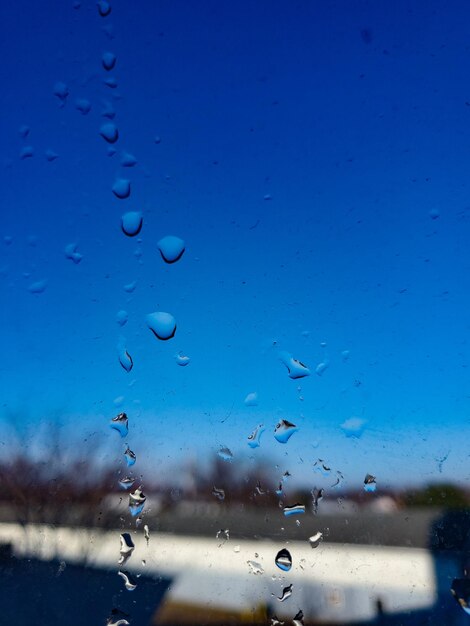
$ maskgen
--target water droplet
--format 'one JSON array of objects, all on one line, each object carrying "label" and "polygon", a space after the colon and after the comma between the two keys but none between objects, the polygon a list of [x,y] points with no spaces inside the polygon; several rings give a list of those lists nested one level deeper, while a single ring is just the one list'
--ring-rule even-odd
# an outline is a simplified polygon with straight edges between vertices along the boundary
[{"label": "water droplet", "polygon": [[113,144],[118,140],[119,136],[119,132],[116,126],[113,122],[107,122],[102,124],[100,128],[100,134],[108,143]]},{"label": "water droplet", "polygon": [[120,487],[126,490],[130,489],[133,485],[134,484],[136,479],[132,477],[128,476],[125,477],[119,480],[119,483]]},{"label": "water droplet", "polygon": [[312,510],[313,514],[317,514],[318,510],[318,506],[319,502],[323,499],[324,491],[325,490],[321,488],[319,489],[315,487],[311,492],[312,500]]},{"label": "water droplet", "polygon": [[83,115],[87,115],[91,110],[92,106],[90,101],[89,100],[84,98],[80,98],[75,101],[75,106],[78,111]]},{"label": "water droplet", "polygon": [[128,212],[122,215],[121,220],[121,228],[124,234],[130,237],[133,237],[139,234],[141,230],[143,221],[142,212],[133,211],[132,212]]},{"label": "water droplet", "polygon": [[130,616],[123,612],[118,609],[112,609],[111,614],[108,618],[106,624],[108,626],[130,626],[130,622],[128,622],[126,618]]},{"label": "water droplet", "polygon": [[131,356],[126,349],[121,349],[119,352],[119,362],[125,371],[129,373],[132,370],[133,366],[133,360]]},{"label": "water droplet", "polygon": [[146,560],[144,559],[143,558],[141,562],[143,567],[147,566],[146,565]]},{"label": "water droplet", "polygon": [[166,263],[171,264],[179,260],[183,254],[185,250],[185,242],[181,239],[175,236],[166,236],[160,240],[157,244],[163,259]]},{"label": "water droplet", "polygon": [[234,546],[233,552],[235,553],[239,553],[241,549],[240,546],[241,545],[238,545]]},{"label": "water droplet", "polygon": [[287,443],[290,438],[294,433],[298,431],[298,429],[295,424],[283,419],[276,426],[274,432],[274,436],[277,441],[284,444]]},{"label": "water droplet", "polygon": [[470,578],[463,578],[459,579],[454,579],[451,586],[451,592],[453,596],[465,612],[470,616]]},{"label": "water droplet", "polygon": [[44,292],[46,290],[47,286],[47,280],[43,279],[43,280],[36,281],[29,285],[28,289],[30,293],[35,294],[40,294]]},{"label": "water droplet", "polygon": [[127,466],[130,467],[134,465],[136,461],[136,456],[134,452],[133,452],[128,445],[124,453],[125,459],[126,457]]},{"label": "water droplet", "polygon": [[275,491],[276,495],[281,496],[282,496],[283,492],[283,486],[282,482],[280,482],[278,487]]},{"label": "water droplet", "polygon": [[63,561],[60,561],[57,573],[57,576],[59,576],[63,573],[66,568],[66,562],[62,560]]},{"label": "water droplet", "polygon": [[364,481],[364,490],[367,492],[375,492],[377,487],[376,481],[376,477],[370,474],[366,474]]},{"label": "water droplet", "polygon": [[323,459],[318,459],[315,462],[313,466],[315,471],[323,475],[324,476],[329,476],[331,472],[331,468],[325,463]]},{"label": "water droplet", "polygon": [[112,89],[116,89],[118,87],[118,83],[116,78],[111,76],[106,78],[103,81],[104,84]]},{"label": "water droplet", "polygon": [[303,611],[301,610],[299,610],[297,614],[294,616],[293,621],[293,626],[303,626],[304,624],[304,620],[303,622],[304,616]]},{"label": "water droplet", "polygon": [[147,315],[146,320],[148,328],[152,331],[157,338],[161,340],[168,340],[175,336],[176,328],[176,322],[174,317],[170,314],[166,312],[159,311]]},{"label": "water droplet", "polygon": [[190,362],[190,357],[187,356],[182,354],[183,353],[178,353],[175,357],[175,359],[178,365],[183,367],[188,365]]},{"label": "water droplet", "polygon": [[312,549],[317,548],[322,541],[323,539],[323,535],[324,534],[319,531],[318,532],[311,536],[308,540],[310,545]]},{"label": "water droplet", "polygon": [[116,114],[115,110],[111,102],[107,101],[103,101],[103,108],[101,114],[102,116],[107,118],[110,119],[114,119],[114,118]]},{"label": "water droplet", "polygon": [[127,323],[128,319],[128,312],[124,310],[120,310],[116,315],[116,321],[118,325],[122,327],[123,326]]},{"label": "water droplet", "polygon": [[137,164],[137,160],[135,156],[130,153],[126,152],[121,153],[121,158],[120,162],[123,167],[133,167]]},{"label": "water droplet", "polygon": [[348,360],[350,355],[350,351],[348,350],[343,350],[341,353],[341,354],[343,361],[347,361]]},{"label": "water droplet", "polygon": [[284,516],[288,517],[303,514],[305,513],[305,505],[298,503],[289,506],[285,506],[283,509]]},{"label": "water droplet", "polygon": [[328,367],[329,366],[328,362],[320,362],[316,367],[315,371],[318,376],[322,376],[322,375]]},{"label": "water droplet", "polygon": [[111,12],[112,8],[110,4],[110,3],[105,0],[99,0],[97,3],[98,11],[100,15],[100,16],[104,17],[108,16]]},{"label": "water droplet", "polygon": [[337,487],[341,482],[344,478],[344,477],[341,471],[337,470],[339,471],[336,471],[336,476],[337,476],[336,480],[331,486],[331,488]]},{"label": "water droplet", "polygon": [[292,558],[290,552],[286,549],[281,549],[277,554],[275,558],[275,563],[277,567],[284,571],[289,571],[292,566]]},{"label": "water droplet", "polygon": [[24,159],[30,158],[34,156],[34,148],[31,146],[26,146],[21,149],[20,154],[20,156],[19,154],[21,160],[26,160]]},{"label": "water droplet", "polygon": [[148,525],[144,525],[144,537],[146,541],[148,547],[150,536],[150,534]]},{"label": "water droplet", "polygon": [[213,485],[212,494],[213,496],[220,501],[223,501],[225,498],[225,491],[214,486]]},{"label": "water droplet", "polygon": [[280,621],[276,616],[272,616],[270,622],[270,626],[284,626],[285,622],[284,621]]},{"label": "water droplet", "polygon": [[244,404],[247,406],[257,406],[258,404],[258,396],[257,392],[251,392],[245,397]]},{"label": "water droplet", "polygon": [[18,130],[20,137],[24,139],[25,138],[29,135],[30,131],[30,127],[27,125],[21,125]]},{"label": "water droplet", "polygon": [[103,53],[102,58],[102,64],[104,69],[108,71],[110,71],[115,67],[116,61],[117,59],[115,54],[111,52],[108,51]]},{"label": "water droplet", "polygon": [[360,438],[364,431],[365,430],[366,420],[357,417],[353,417],[348,419],[340,426],[346,436],[352,438]]},{"label": "water droplet", "polygon": [[224,446],[221,446],[217,453],[218,456],[225,461],[227,461],[231,462],[233,459],[233,454],[229,448]]},{"label": "water droplet", "polygon": [[310,375],[310,371],[308,367],[298,360],[293,358],[290,354],[286,352],[282,352],[279,356],[281,361],[287,368],[288,372],[288,376],[292,379],[297,379],[305,377]]},{"label": "water droplet", "polygon": [[135,548],[133,541],[130,534],[126,532],[120,535],[120,557],[118,563],[120,565],[124,565],[130,557]]},{"label": "water droplet", "polygon": [[49,149],[45,151],[45,156],[48,162],[51,162],[57,159],[59,156],[57,153]]},{"label": "water droplet", "polygon": [[128,417],[126,413],[122,412],[115,417],[111,420],[110,427],[118,432],[123,439],[128,433]]},{"label": "water droplet", "polygon": [[438,209],[431,209],[429,212],[429,217],[433,220],[435,220],[439,218],[440,217],[440,213]]},{"label": "water droplet", "polygon": [[262,433],[266,430],[266,429],[263,424],[259,424],[248,437],[248,444],[251,448],[255,448],[260,446],[260,441]]},{"label": "water droplet", "polygon": [[131,192],[131,185],[130,180],[122,178],[117,178],[114,183],[112,187],[112,191],[115,196],[120,199],[125,199],[129,197]]},{"label": "water droplet", "polygon": [[140,515],[144,508],[146,500],[146,496],[142,492],[141,488],[137,488],[134,492],[129,494],[129,508],[130,512],[133,517]]},{"label": "water droplet", "polygon": [[127,571],[119,571],[117,574],[123,578],[125,587],[128,591],[132,591],[136,589],[137,585],[136,581],[135,581]]},{"label": "water droplet", "polygon": [[261,564],[255,561],[251,560],[250,559],[247,563],[249,567],[249,573],[256,575],[260,575],[264,574],[264,569]]},{"label": "water droplet", "polygon": [[66,258],[70,260],[75,264],[79,264],[81,261],[83,257],[77,250],[77,244],[75,243],[71,243],[66,246],[64,252]]},{"label": "water droplet", "polygon": [[292,584],[288,586],[284,588],[283,588],[281,596],[277,598],[280,602],[284,602],[286,600],[292,595],[293,590],[293,586]]},{"label": "water droplet", "polygon": [[137,281],[133,281],[133,282],[127,284],[123,286],[124,291],[128,293],[132,293],[136,288],[137,284]]},{"label": "water droplet", "polygon": [[57,82],[56,82],[53,89],[53,94],[62,102],[62,106],[64,104],[69,94],[69,90],[67,86],[64,82],[59,81]]},{"label": "water droplet", "polygon": [[216,534],[216,539],[222,538],[223,539],[226,541],[230,540],[229,529],[220,529]]}]

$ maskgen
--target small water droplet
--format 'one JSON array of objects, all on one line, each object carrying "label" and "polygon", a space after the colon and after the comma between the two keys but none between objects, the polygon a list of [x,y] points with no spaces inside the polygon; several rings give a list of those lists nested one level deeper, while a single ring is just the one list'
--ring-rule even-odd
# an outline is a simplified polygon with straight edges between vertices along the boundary
[{"label": "small water droplet", "polygon": [[304,620],[303,622],[304,616],[303,611],[301,610],[299,610],[297,614],[294,616],[292,624],[294,625],[292,626],[303,626],[304,624]]},{"label": "small water droplet", "polygon": [[429,217],[433,220],[435,220],[439,218],[440,217],[440,213],[439,210],[434,208],[429,211]]},{"label": "small water droplet", "polygon": [[133,553],[135,546],[130,534],[126,532],[120,535],[120,557],[118,563],[120,565],[124,565]]},{"label": "small water droplet", "polygon": [[108,626],[130,626],[130,622],[124,619],[130,616],[123,612],[118,609],[112,609],[111,614],[108,618],[106,624]]},{"label": "small water droplet", "polygon": [[340,428],[341,428],[346,436],[352,438],[360,438],[364,431],[365,430],[366,420],[356,417],[351,417],[341,424]]},{"label": "small water droplet", "polygon": [[247,563],[249,567],[249,573],[256,575],[260,575],[264,574],[264,569],[261,564],[255,561],[251,560],[250,559]]},{"label": "small water droplet", "polygon": [[118,325],[122,327],[123,326],[127,323],[128,319],[128,312],[124,310],[120,310],[116,315],[116,321]]},{"label": "small water droplet", "polygon": [[131,185],[130,180],[122,178],[117,178],[114,183],[112,187],[112,191],[115,196],[120,199],[125,199],[129,197],[131,192]]},{"label": "small water droplet", "polygon": [[175,359],[178,365],[183,367],[186,366],[190,363],[190,357],[182,354],[183,353],[178,353],[175,357]]},{"label": "small water droplet", "polygon": [[69,243],[65,248],[64,253],[66,258],[70,260],[75,264],[79,264],[81,261],[83,257],[77,250],[77,246],[78,247],[76,243]]},{"label": "small water droplet", "polygon": [[103,108],[101,112],[101,115],[109,119],[114,119],[116,114],[115,110],[111,102],[107,101],[103,101]]},{"label": "small water droplet", "polygon": [[266,429],[263,424],[259,424],[248,437],[248,444],[251,448],[255,448],[260,446],[260,441],[262,433],[266,430]]},{"label": "small water droplet", "polygon": [[136,479],[132,477],[128,476],[125,477],[119,480],[119,483],[120,487],[126,490],[130,489],[133,485],[134,484]]},{"label": "small water droplet", "polygon": [[223,501],[225,498],[225,491],[214,486],[213,485],[212,494],[213,496],[220,501]]},{"label": "small water droplet", "polygon": [[63,561],[60,561],[57,573],[57,576],[59,576],[65,571],[66,567],[66,562],[62,560]]},{"label": "small water droplet", "polygon": [[287,420],[282,419],[276,426],[274,432],[274,436],[277,441],[284,444],[287,443],[293,434],[298,431],[297,426]]},{"label": "small water droplet", "polygon": [[124,234],[129,237],[133,237],[139,234],[142,227],[143,221],[142,212],[132,211],[126,213],[122,215],[121,220],[121,228]]},{"label": "small water droplet", "polygon": [[284,588],[283,588],[281,596],[277,598],[280,602],[284,602],[286,600],[292,595],[293,590],[293,586],[292,584],[288,586]]},{"label": "small water droplet", "polygon": [[[272,616],[270,620],[270,626],[284,626],[285,622],[284,621],[280,621],[276,616]],[[275,579],[275,577],[272,578]]]},{"label": "small water droplet", "polygon": [[102,124],[100,128],[100,134],[108,143],[113,144],[118,140],[119,136],[119,132],[117,126],[112,122],[107,122]]},{"label": "small water droplet", "polygon": [[146,541],[148,547],[150,537],[150,533],[148,525],[144,525],[144,537]]},{"label": "small water droplet", "polygon": [[126,437],[128,433],[128,417],[126,413],[122,412],[115,417],[111,420],[110,427],[115,430],[120,434],[122,438]]},{"label": "small water droplet", "polygon": [[106,77],[103,81],[103,83],[107,86],[112,89],[116,89],[118,87],[118,83],[116,78],[112,76],[108,77]]},{"label": "small water droplet", "polygon": [[129,373],[132,370],[133,366],[133,360],[131,356],[127,350],[122,348],[119,352],[119,362],[122,367],[125,371]]},{"label": "small water droplet", "polygon": [[303,514],[305,513],[305,505],[298,503],[289,506],[285,506],[283,509],[284,516],[288,517]]},{"label": "small water droplet", "polygon": [[136,157],[132,154],[128,152],[122,152],[120,162],[123,167],[134,167],[137,163],[137,161]]},{"label": "small water droplet", "polygon": [[312,549],[317,548],[322,541],[323,539],[323,535],[324,534],[319,531],[318,532],[311,536],[308,540],[310,545]]},{"label": "small water droplet", "polygon": [[28,289],[30,293],[35,294],[41,294],[46,290],[47,286],[47,280],[43,279],[43,280],[36,281],[29,285]]},{"label": "small water droplet", "polygon": [[227,461],[231,462],[233,459],[233,454],[229,448],[224,446],[221,446],[217,453],[218,456],[225,461]]},{"label": "small water droplet", "polygon": [[98,13],[99,11],[100,16],[104,17],[108,16],[111,12],[112,8],[110,4],[110,3],[105,0],[99,0],[97,3]]},{"label": "small water droplet", "polygon": [[126,459],[127,465],[129,467],[133,466],[135,464],[136,460],[136,456],[134,452],[127,446],[126,450],[124,451],[124,455]]},{"label": "small water droplet", "polygon": [[241,549],[240,546],[241,545],[238,545],[234,546],[233,552],[235,553],[239,553]]},{"label": "small water droplet", "polygon": [[458,579],[454,579],[451,586],[451,592],[453,596],[465,612],[470,616],[470,578],[462,578]]},{"label": "small water droplet", "polygon": [[364,490],[367,492],[375,492],[377,487],[376,481],[376,477],[370,474],[366,474],[364,481]]},{"label": "small water droplet", "polygon": [[161,340],[167,340],[174,337],[176,330],[176,322],[174,317],[170,313],[159,311],[147,315],[146,320],[148,328],[154,333],[155,337]]},{"label": "small water droplet", "polygon": [[318,376],[322,376],[324,372],[325,372],[329,365],[328,362],[320,362],[316,367],[315,371]]},{"label": "small water droplet", "polygon": [[179,260],[183,254],[185,250],[185,241],[175,236],[167,236],[159,240],[157,244],[163,259],[166,263],[171,264]]},{"label": "small water droplet", "polygon": [[331,472],[331,467],[328,466],[323,459],[318,459],[315,462],[313,466],[314,470],[324,476],[329,476]]},{"label": "small water droplet", "polygon": [[298,360],[293,358],[290,354],[286,352],[282,352],[279,356],[281,361],[287,368],[288,372],[288,376],[292,379],[297,379],[305,377],[310,375],[310,371],[308,367]]},{"label": "small water droplet", "polygon": [[21,160],[24,160],[28,158],[32,158],[34,155],[34,149],[32,146],[28,145],[29,146],[24,146],[21,150],[19,155]]},{"label": "small water droplet", "polygon": [[102,63],[103,67],[105,70],[110,71],[115,67],[116,61],[117,59],[115,54],[111,52],[107,51],[103,53],[102,58]]},{"label": "small water droplet", "polygon": [[319,489],[315,487],[311,492],[312,500],[312,510],[313,514],[317,514],[319,502],[323,499],[324,491],[325,490],[321,488]]},{"label": "small water droplet", "polygon": [[128,293],[132,293],[136,288],[137,284],[137,281],[133,281],[133,282],[127,284],[123,286],[124,291]]},{"label": "small water droplet", "polygon": [[90,101],[88,99],[84,98],[80,98],[75,101],[75,106],[78,111],[83,115],[87,115],[91,110],[92,106]]},{"label": "small water droplet", "polygon": [[25,138],[29,135],[30,131],[30,127],[27,125],[21,125],[18,130],[20,137],[24,139]]},{"label": "small water droplet", "polygon": [[129,494],[129,508],[130,512],[133,517],[137,517],[143,511],[145,504],[146,500],[146,496],[142,492],[141,488],[137,488],[134,492]]},{"label": "small water droplet", "polygon": [[258,404],[258,396],[257,392],[251,392],[245,397],[244,404],[247,406],[257,406]]},{"label": "small water droplet", "polygon": [[220,529],[216,534],[216,539],[222,538],[223,540],[227,541],[230,539],[229,530],[230,529]]},{"label": "small water droplet", "polygon": [[59,156],[57,153],[52,150],[48,149],[45,153],[45,156],[48,162],[52,162],[58,158]]},{"label": "small water droplet", "polygon": [[284,571],[289,571],[292,566],[292,558],[290,552],[286,549],[281,549],[277,554],[275,558],[275,563],[277,567]]},{"label": "small water droplet", "polygon": [[350,355],[350,351],[348,350],[344,350],[341,352],[342,360],[345,362],[349,359]]},{"label": "small water droplet", "polygon": [[279,497],[283,495],[283,487],[282,482],[280,482],[278,487],[275,491],[276,495],[280,496]]},{"label": "small water droplet", "polygon": [[146,560],[144,559],[143,558],[141,562],[143,567],[147,566],[146,565]]},{"label": "small water droplet", "polygon": [[128,591],[132,591],[136,589],[137,585],[136,581],[135,581],[127,571],[119,571],[117,574],[123,578],[125,587]]},{"label": "small water droplet", "polygon": [[63,82],[59,81],[55,83],[53,90],[53,94],[61,101],[62,105],[64,104],[69,94],[69,90],[67,85]]}]

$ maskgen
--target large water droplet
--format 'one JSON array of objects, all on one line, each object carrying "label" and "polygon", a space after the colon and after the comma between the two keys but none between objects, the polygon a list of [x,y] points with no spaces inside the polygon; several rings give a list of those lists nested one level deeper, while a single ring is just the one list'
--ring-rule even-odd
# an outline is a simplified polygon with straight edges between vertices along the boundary
[{"label": "large water droplet", "polygon": [[231,462],[233,459],[233,454],[229,448],[225,446],[221,446],[217,453],[218,456],[225,461],[227,461]]},{"label": "large water droplet", "polygon": [[119,483],[120,487],[126,490],[130,489],[133,485],[134,484],[136,479],[130,476],[127,476],[119,480]]},{"label": "large water droplet", "polygon": [[323,459],[317,459],[313,466],[315,471],[319,473],[324,476],[329,476],[331,472],[331,467],[328,466]]},{"label": "large water droplet", "polygon": [[298,503],[289,506],[285,506],[283,510],[284,516],[289,517],[304,514],[305,512],[305,505]]},{"label": "large water droplet", "polygon": [[130,534],[126,532],[120,535],[120,557],[118,563],[120,565],[124,565],[130,557],[135,548],[133,541]]},{"label": "large water droplet", "polygon": [[119,136],[119,132],[116,126],[113,122],[107,122],[102,124],[100,128],[100,135],[109,143],[113,144],[118,140]]},{"label": "large water droplet", "polygon": [[303,626],[304,624],[304,620],[303,622],[304,616],[303,611],[301,610],[299,610],[297,614],[294,616],[292,624],[294,625],[292,626]]},{"label": "large water droplet", "polygon": [[282,352],[279,356],[281,361],[287,368],[288,372],[288,376],[292,379],[297,379],[305,377],[310,375],[310,371],[308,367],[298,360],[293,358],[290,354],[286,352]]},{"label": "large water droplet", "polygon": [[364,490],[367,492],[375,492],[377,487],[376,481],[376,477],[370,474],[366,474],[366,475],[364,479]]},{"label": "large water droplet", "polygon": [[123,167],[133,167],[137,164],[137,160],[135,156],[128,152],[123,152],[121,156],[121,158],[120,162]]},{"label": "large water droplet", "polygon": [[122,412],[115,417],[111,420],[110,427],[118,432],[123,437],[127,436],[128,432],[128,417],[126,413]]},{"label": "large water droplet", "polygon": [[247,406],[257,406],[258,404],[258,396],[257,392],[251,392],[245,397],[244,404]]},{"label": "large water droplet", "polygon": [[119,352],[119,362],[125,371],[129,373],[132,370],[133,366],[133,360],[131,356],[126,349],[121,349]]},{"label": "large water droplet", "polygon": [[69,90],[67,86],[64,82],[59,81],[55,83],[53,90],[53,94],[64,104],[69,94]]},{"label": "large water droplet", "polygon": [[274,432],[274,436],[277,441],[284,444],[287,443],[290,438],[294,433],[298,431],[298,429],[296,425],[288,421],[283,419],[276,426]]},{"label": "large water droplet", "polygon": [[36,281],[29,285],[28,289],[30,293],[35,294],[41,294],[46,290],[47,286],[47,280],[43,279],[43,280]]},{"label": "large water droplet", "polygon": [[87,115],[91,110],[92,106],[90,101],[88,99],[84,98],[80,98],[75,101],[75,106],[78,111],[83,115]]},{"label": "large water droplet", "polygon": [[174,317],[170,313],[159,311],[147,315],[146,320],[148,328],[152,331],[157,338],[161,340],[168,340],[175,336],[176,328],[176,322]]},{"label": "large water droplet", "polygon": [[141,230],[143,221],[142,212],[133,211],[132,212],[128,212],[122,215],[121,220],[121,228],[124,234],[130,237],[133,237],[139,234]]},{"label": "large water droplet", "polygon": [[124,310],[120,310],[116,315],[116,321],[121,327],[125,325],[127,323],[128,319],[128,312]]},{"label": "large water droplet", "polygon": [[108,71],[110,71],[115,67],[116,61],[116,55],[113,53],[108,51],[103,53],[102,58],[102,64],[104,69]]},{"label": "large water droplet", "polygon": [[108,16],[111,12],[112,8],[110,3],[105,0],[99,0],[97,3],[98,13],[99,11],[100,16],[104,17]]},{"label": "large water droplet", "polygon": [[112,189],[112,191],[115,196],[120,199],[125,199],[129,197],[131,192],[131,185],[130,180],[122,178],[115,179]]},{"label": "large water droplet", "polygon": [[137,585],[136,581],[131,576],[128,571],[119,571],[117,574],[123,578],[125,587],[128,591],[132,591],[136,589]]},{"label": "large water droplet", "polygon": [[77,246],[78,247],[76,243],[69,243],[65,248],[64,253],[66,258],[70,260],[75,264],[79,264],[81,261],[83,257],[77,250]]},{"label": "large water droplet", "polygon": [[322,541],[323,539],[323,535],[324,534],[319,531],[318,532],[311,536],[308,540],[311,547],[312,548],[317,548]]},{"label": "large water droplet", "polygon": [[129,508],[130,512],[133,517],[137,517],[143,511],[145,504],[146,500],[146,496],[142,492],[141,488],[137,488],[134,492],[129,494]]},{"label": "large water droplet", "polygon": [[26,160],[24,159],[30,158],[34,156],[34,149],[32,146],[28,145],[29,146],[24,146],[21,150],[19,155],[21,160]]},{"label": "large water droplet", "polygon": [[317,514],[319,502],[323,499],[324,491],[324,489],[320,488],[320,489],[315,487],[311,492],[312,500],[312,510],[313,514]]},{"label": "large water droplet", "polygon": [[292,566],[292,558],[290,552],[286,549],[281,549],[277,554],[275,558],[275,563],[277,567],[284,571],[289,571]]},{"label": "large water droplet", "polygon": [[178,365],[183,367],[188,365],[190,362],[190,357],[180,353],[175,356],[175,359]]},{"label": "large water droplet", "polygon": [[125,449],[124,455],[126,459],[127,465],[129,467],[134,465],[136,461],[136,456],[134,452],[127,446],[126,451]]},{"label": "large water droplet", "polygon": [[185,242],[181,239],[175,236],[166,236],[159,241],[157,245],[160,251],[162,257],[165,262],[169,264],[173,263],[179,260],[183,254],[185,250]]},{"label": "large water droplet", "polygon": [[130,622],[126,618],[130,616],[123,612],[118,609],[112,609],[111,614],[107,619],[106,626],[130,626]]},{"label": "large water droplet", "polygon": [[451,586],[451,593],[462,608],[470,616],[470,578],[461,578],[459,579],[454,579]]},{"label": "large water droplet", "polygon": [[264,569],[261,564],[253,560],[248,560],[247,563],[249,567],[249,573],[256,575],[260,575],[264,574]]},{"label": "large water droplet", "polygon": [[284,588],[283,588],[281,596],[277,598],[280,602],[284,602],[286,600],[292,595],[293,590],[293,586],[292,584],[288,586]]},{"label": "large water droplet", "polygon": [[220,501],[223,501],[225,498],[225,491],[222,489],[213,486],[212,493],[213,496]]}]

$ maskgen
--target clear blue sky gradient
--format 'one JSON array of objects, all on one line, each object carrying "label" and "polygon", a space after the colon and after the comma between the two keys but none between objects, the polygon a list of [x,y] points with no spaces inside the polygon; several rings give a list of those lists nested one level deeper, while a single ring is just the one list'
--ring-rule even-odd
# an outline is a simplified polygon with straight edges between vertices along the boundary
[{"label": "clear blue sky gradient", "polygon": [[[321,455],[354,482],[370,471],[388,485],[397,481],[468,480],[470,255],[470,8],[466,2],[270,2],[112,1],[112,15],[101,18],[92,0],[39,3],[21,0],[1,5],[0,228],[1,341],[0,386],[2,420],[20,413],[25,424],[39,423],[54,413],[88,431],[104,430],[116,411],[127,410],[131,421],[129,440],[143,467],[153,463],[163,472],[181,457],[209,458],[220,444],[228,445],[236,456],[267,454],[310,480],[310,463]],[[158,310],[171,312],[177,320],[176,337],[159,343],[145,325],[145,315]],[[113,157],[99,132],[103,100],[113,103],[120,135]],[[156,241],[170,233],[186,240],[186,252],[177,264],[163,264]],[[277,354],[284,349],[311,367],[311,377],[291,381]],[[122,212],[143,211],[141,242],[125,237],[119,228]],[[284,447],[271,434],[282,416],[301,428]],[[354,415],[367,420],[364,436],[356,441],[346,437],[339,426]],[[132,193],[126,201],[115,198],[110,188],[119,175],[131,179]],[[260,421],[268,427],[257,450],[248,449],[246,438]],[[118,346],[123,340],[135,364],[129,375],[118,364]],[[104,72],[100,57],[107,49],[118,56],[114,72]],[[53,92],[56,81],[66,82],[70,93],[63,108]],[[77,265],[65,258],[64,248],[74,242],[84,259]],[[120,168],[120,151],[129,150],[139,161],[135,168]],[[88,98],[93,108],[84,116],[74,107],[77,98]],[[244,407],[243,399],[253,390],[259,393],[258,407]],[[129,312],[129,322],[121,329],[114,319],[120,308]],[[46,278],[47,286],[42,294],[30,294],[28,286]],[[180,351],[192,357],[188,367],[179,367],[173,358]],[[31,144],[35,156],[21,161],[20,150]],[[329,367],[320,377],[314,367],[327,359]],[[17,132],[24,123],[32,129],[25,140]],[[112,75],[118,80],[114,90],[102,82]],[[436,459],[450,452],[440,474]],[[56,161],[46,161],[45,150],[58,152]],[[132,294],[122,288],[134,280],[138,284]],[[113,402],[124,395],[120,409]],[[350,350],[346,363],[340,353]]]}]

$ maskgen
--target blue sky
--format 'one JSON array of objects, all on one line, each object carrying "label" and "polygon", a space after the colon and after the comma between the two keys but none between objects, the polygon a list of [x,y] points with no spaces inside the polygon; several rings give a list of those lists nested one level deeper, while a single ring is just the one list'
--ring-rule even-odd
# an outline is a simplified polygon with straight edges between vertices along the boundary
[{"label": "blue sky", "polygon": [[[116,413],[115,397],[125,397],[119,409],[130,413],[132,447],[145,463],[163,468],[188,454],[206,458],[223,443],[239,454],[251,454],[245,439],[260,421],[267,425],[260,452],[293,465],[322,455],[355,481],[369,470],[387,482],[447,478],[468,481],[468,454],[461,435],[468,429],[468,351],[470,191],[468,181],[470,137],[468,11],[466,3],[367,3],[259,2],[255,3],[112,1],[112,15],[101,19],[93,2],[50,2],[48,8],[22,0],[0,10],[6,36],[0,43],[2,92],[1,141],[2,237],[0,262],[2,295],[0,385],[3,420],[17,412],[31,425],[60,414],[65,425],[79,421],[84,429],[106,431],[108,419]],[[178,324],[175,339],[159,343],[145,325],[145,315],[156,310],[172,312]],[[113,104],[120,136],[114,157],[99,133],[104,100]],[[165,266],[156,247],[159,238],[171,234],[184,238],[187,248],[180,262]],[[278,351],[286,350],[312,368],[312,376],[301,381],[289,380]],[[140,243],[119,231],[121,214],[135,209],[144,212]],[[285,447],[275,442],[271,431],[282,416],[301,427]],[[354,415],[366,420],[366,431],[358,442],[345,437],[339,426]],[[115,199],[110,188],[120,175],[130,179],[133,191],[127,200]],[[135,367],[127,374],[118,363],[118,344],[124,340]],[[108,49],[118,56],[114,72],[104,72],[99,59]],[[56,81],[65,81],[70,92],[63,108],[53,92]],[[139,162],[133,169],[118,166],[121,150],[132,152]],[[83,258],[78,266],[64,256],[64,248],[74,242]],[[259,393],[258,407],[244,407],[243,398],[252,390]],[[74,105],[80,97],[90,100],[91,112],[83,116]],[[173,358],[180,350],[192,358],[188,367],[179,367]],[[120,308],[129,312],[129,322],[121,329],[114,320]],[[27,287],[39,280],[47,280],[45,292],[32,295]],[[34,157],[19,159],[23,146],[33,146]],[[435,459],[451,452],[439,475]],[[325,359],[330,365],[321,377],[313,371]],[[51,163],[43,155],[48,149],[60,155]],[[117,79],[116,89],[102,83],[110,75]],[[30,134],[23,140],[17,130],[26,123]],[[122,288],[135,280],[137,289],[129,294]]]}]

